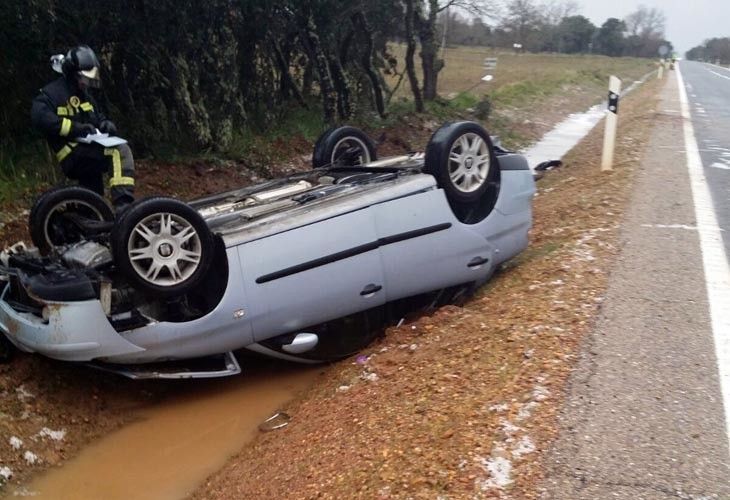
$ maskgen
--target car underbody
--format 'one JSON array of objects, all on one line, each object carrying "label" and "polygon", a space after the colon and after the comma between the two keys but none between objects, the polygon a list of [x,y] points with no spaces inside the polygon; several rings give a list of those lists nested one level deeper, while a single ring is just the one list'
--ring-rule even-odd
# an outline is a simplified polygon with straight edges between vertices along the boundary
[{"label": "car underbody", "polygon": [[[432,175],[424,173],[424,153],[416,153],[350,166],[334,165],[203,198],[188,203],[204,220],[212,235],[211,266],[192,289],[172,297],[139,288],[120,271],[105,231],[69,244],[57,246],[46,256],[33,247],[17,246],[2,253],[0,266],[0,329],[18,348],[61,360],[89,362],[134,377],[182,377],[227,375],[241,371],[230,352],[242,348],[272,356],[306,363],[338,358],[364,347],[373,337],[373,332],[414,305],[434,305],[483,284],[500,264],[525,249],[531,221],[532,175],[522,156],[497,150],[499,179],[488,187],[492,193],[469,205],[449,200]],[[216,368],[164,370],[151,364],[205,357],[213,356],[220,361]],[[134,229],[145,238],[146,224],[157,227],[167,223],[155,215],[142,220]],[[140,270],[161,280],[165,272],[147,268]],[[336,339],[358,336],[349,346]],[[170,270],[168,281],[182,271]],[[148,251],[130,247],[130,252]]]}]

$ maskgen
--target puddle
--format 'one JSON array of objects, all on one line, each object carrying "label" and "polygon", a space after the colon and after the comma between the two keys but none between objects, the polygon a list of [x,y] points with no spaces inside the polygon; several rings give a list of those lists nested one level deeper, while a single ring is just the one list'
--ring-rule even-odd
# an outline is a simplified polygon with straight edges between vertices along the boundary
[{"label": "puddle", "polygon": [[[252,374],[242,359],[243,375],[226,379],[203,381],[185,381],[179,393],[168,398],[162,403],[141,411],[138,420],[84,448],[78,456],[61,467],[47,472],[24,489],[35,498],[61,500],[103,499],[107,500],[146,499],[160,500],[185,498],[208,476],[218,470],[247,443],[259,433],[258,426],[278,409],[313,383],[321,369],[272,363],[254,367]],[[295,414],[290,425],[297,425]]]},{"label": "puddle", "polygon": [[[543,162],[553,160],[559,160],[584,138],[601,120],[607,112],[607,103],[603,102],[590,108],[586,112],[570,114],[567,118],[558,124],[539,141],[523,152],[531,169]],[[620,94],[624,97],[640,85],[650,75],[645,75],[642,79],[634,82]]]}]

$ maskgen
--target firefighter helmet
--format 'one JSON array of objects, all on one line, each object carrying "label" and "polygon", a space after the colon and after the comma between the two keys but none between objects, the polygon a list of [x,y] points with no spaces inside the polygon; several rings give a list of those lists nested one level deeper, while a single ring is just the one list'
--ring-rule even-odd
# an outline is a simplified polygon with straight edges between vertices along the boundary
[{"label": "firefighter helmet", "polygon": [[99,62],[93,50],[84,44],[71,49],[63,60],[62,67],[63,73],[67,80],[90,87],[97,88],[101,86],[101,82],[99,72]]}]

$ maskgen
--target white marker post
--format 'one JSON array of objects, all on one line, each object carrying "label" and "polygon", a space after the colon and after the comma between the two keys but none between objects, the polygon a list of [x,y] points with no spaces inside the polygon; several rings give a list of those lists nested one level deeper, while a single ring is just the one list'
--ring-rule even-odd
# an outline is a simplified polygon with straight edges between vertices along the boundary
[{"label": "white marker post", "polygon": [[489,82],[493,79],[493,75],[491,74],[495,71],[497,67],[497,63],[498,59],[496,58],[485,58],[483,67],[487,71],[487,75],[482,78],[482,81]]},{"label": "white marker post", "polygon": [[658,67],[658,74],[657,78],[660,79],[664,78],[663,77],[664,69],[664,61],[662,60],[660,60]]},{"label": "white marker post", "polygon": [[612,171],[617,127],[617,116],[619,104],[619,99],[621,88],[621,80],[615,76],[611,76],[609,82],[608,107],[608,112],[606,118],[606,122],[603,149],[601,167],[601,171]]}]

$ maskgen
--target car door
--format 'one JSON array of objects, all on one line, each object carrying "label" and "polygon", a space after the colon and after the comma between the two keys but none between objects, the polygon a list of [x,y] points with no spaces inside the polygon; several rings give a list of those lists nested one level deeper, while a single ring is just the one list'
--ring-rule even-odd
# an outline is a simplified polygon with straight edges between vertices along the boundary
[{"label": "car door", "polygon": [[367,208],[246,243],[238,247],[249,305],[248,309],[255,339],[260,341],[278,334],[298,331],[306,327],[381,305],[385,302],[385,295],[382,265],[371,210]]},{"label": "car door", "polygon": [[453,214],[442,190],[432,190],[373,206],[373,215],[380,244],[388,301],[419,294],[459,284],[480,280],[488,275],[494,262],[494,249],[483,237],[466,225],[459,222]]}]

